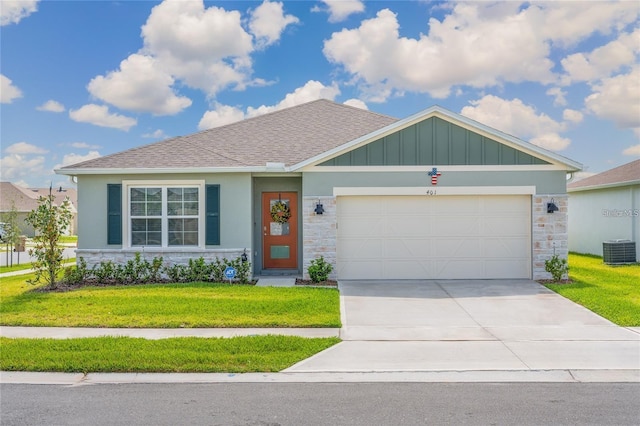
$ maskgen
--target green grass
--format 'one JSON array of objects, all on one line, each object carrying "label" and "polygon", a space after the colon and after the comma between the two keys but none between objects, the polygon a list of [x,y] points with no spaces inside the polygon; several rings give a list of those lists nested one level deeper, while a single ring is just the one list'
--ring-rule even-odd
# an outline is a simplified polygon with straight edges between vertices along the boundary
[{"label": "green grass", "polygon": [[276,336],[270,335],[217,339],[195,338],[175,338],[156,340],[122,337],[109,337],[74,339],[18,339],[0,338],[0,370],[9,371],[90,372],[222,372],[233,373],[256,372],[278,372],[298,362],[339,342],[339,338],[319,338],[311,339],[292,336]]},{"label": "green grass", "polygon": [[640,264],[630,265],[612,266],[604,264],[601,257],[570,253],[568,261],[570,269],[569,274],[572,284],[548,284],[547,287],[567,298],[583,306],[621,326],[640,326]]},{"label": "green grass", "polygon": [[25,282],[31,275],[3,278],[0,287],[0,324],[9,326],[122,327],[126,328],[235,327],[341,327],[338,289],[262,287],[203,283],[138,285],[134,286],[88,287],[61,293],[33,292],[33,287]]},{"label": "green grass", "polygon": [[72,235],[70,236],[61,236],[59,240],[60,243],[66,244],[73,243],[77,243],[78,238],[77,235]]}]

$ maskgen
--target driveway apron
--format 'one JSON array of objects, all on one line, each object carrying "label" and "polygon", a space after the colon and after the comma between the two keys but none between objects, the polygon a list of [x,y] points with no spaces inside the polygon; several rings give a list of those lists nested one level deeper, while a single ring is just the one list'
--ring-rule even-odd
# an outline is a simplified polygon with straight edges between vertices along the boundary
[{"label": "driveway apron", "polygon": [[343,372],[398,371],[535,370],[640,370],[640,335],[632,330],[620,327],[531,280],[427,280],[421,281],[340,281],[342,318],[341,343],[288,369],[292,372],[338,371]]}]

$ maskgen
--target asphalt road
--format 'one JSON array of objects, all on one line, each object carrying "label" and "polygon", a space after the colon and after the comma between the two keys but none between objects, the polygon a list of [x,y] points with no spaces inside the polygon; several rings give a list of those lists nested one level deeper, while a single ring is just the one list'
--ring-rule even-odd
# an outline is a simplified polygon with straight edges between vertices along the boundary
[{"label": "asphalt road", "polygon": [[512,424],[516,425],[636,425],[640,423],[640,383],[615,384],[597,383],[501,383],[491,384],[469,383],[441,383],[255,384],[131,384],[69,386],[49,385],[0,385],[0,424],[5,426],[16,425],[303,425],[421,425],[445,424],[466,425]]}]

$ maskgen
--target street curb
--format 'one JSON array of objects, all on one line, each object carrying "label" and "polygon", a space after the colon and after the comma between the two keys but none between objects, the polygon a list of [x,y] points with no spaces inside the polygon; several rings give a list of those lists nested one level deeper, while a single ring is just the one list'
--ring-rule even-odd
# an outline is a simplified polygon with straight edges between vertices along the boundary
[{"label": "street curb", "polygon": [[73,386],[103,384],[205,384],[228,383],[534,383],[640,383],[640,370],[520,370],[476,371],[427,371],[405,372],[353,372],[283,373],[100,373],[62,373],[30,372],[0,372],[0,384],[25,384]]}]

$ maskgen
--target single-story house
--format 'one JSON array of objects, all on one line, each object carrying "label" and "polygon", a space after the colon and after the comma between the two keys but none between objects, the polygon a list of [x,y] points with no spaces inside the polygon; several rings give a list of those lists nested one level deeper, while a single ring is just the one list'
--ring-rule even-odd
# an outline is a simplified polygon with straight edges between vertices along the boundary
[{"label": "single-story house", "polygon": [[61,168],[56,172],[77,177],[79,212],[77,257],[84,257],[90,266],[106,259],[121,262],[142,251],[147,256],[161,256],[170,263],[185,262],[190,258],[238,257],[247,251],[253,275],[284,274],[305,275],[311,261],[322,256],[335,267],[332,276],[339,279],[432,279],[547,278],[543,262],[554,254],[568,255],[566,175],[581,169],[581,164],[437,106],[406,118],[398,119],[326,100],[318,100],[190,135],[177,137]]},{"label": "single-story house", "polygon": [[586,253],[603,256],[603,242],[614,240],[627,240],[636,243],[636,260],[640,260],[640,159],[575,182],[568,183],[569,203],[569,247],[571,251]]},{"label": "single-story house", "polygon": [[[10,182],[0,182],[0,222],[2,222],[2,216],[10,212],[14,207],[16,211],[19,227],[22,234],[32,238],[35,234],[33,227],[24,221],[30,212],[38,207],[39,198],[48,196],[50,192],[50,188],[25,188]],[[69,198],[71,204],[72,222],[67,233],[74,235],[77,225],[77,214],[76,207],[77,199],[76,188],[51,188],[51,193],[54,198],[54,204],[59,205],[63,202],[65,198]]]}]

